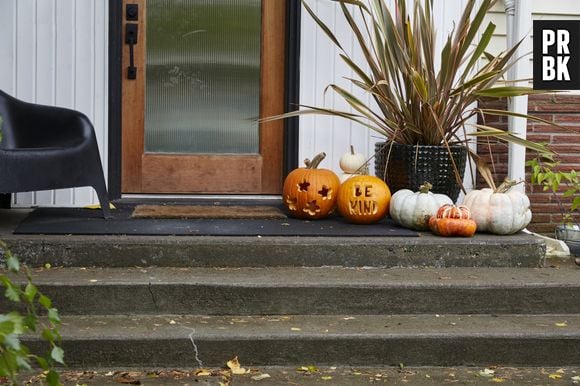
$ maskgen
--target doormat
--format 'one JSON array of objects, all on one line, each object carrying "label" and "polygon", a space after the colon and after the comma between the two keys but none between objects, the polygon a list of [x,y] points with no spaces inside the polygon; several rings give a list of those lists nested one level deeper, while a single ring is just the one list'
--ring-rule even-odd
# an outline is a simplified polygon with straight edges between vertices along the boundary
[{"label": "doormat", "polygon": [[277,207],[261,205],[258,206],[236,205],[142,205],[137,205],[132,214],[132,218],[167,219],[284,219],[288,217]]},{"label": "doormat", "polygon": [[410,237],[419,236],[416,232],[394,225],[389,218],[372,225],[359,225],[347,223],[343,218],[336,216],[321,220],[309,221],[291,218],[279,219],[168,219],[131,218],[135,206],[119,207],[113,211],[113,218],[105,220],[101,216],[101,211],[78,208],[37,208],[19,224],[13,233],[18,234],[71,235],[152,235],[202,236],[289,236],[342,237]]}]

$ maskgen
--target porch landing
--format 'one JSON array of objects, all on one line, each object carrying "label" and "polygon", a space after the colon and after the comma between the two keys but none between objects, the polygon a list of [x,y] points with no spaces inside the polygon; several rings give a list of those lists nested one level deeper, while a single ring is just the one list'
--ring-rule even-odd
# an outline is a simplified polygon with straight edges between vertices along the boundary
[{"label": "porch landing", "polygon": [[289,266],[311,267],[332,266],[355,267],[403,267],[424,266],[441,268],[446,267],[537,267],[544,264],[546,246],[544,240],[525,234],[518,234],[510,236],[478,235],[470,239],[436,237],[427,232],[420,233],[419,237],[273,237],[205,236],[85,236],[12,235],[15,226],[29,214],[29,209],[0,210],[0,236],[23,261],[33,266],[43,266],[48,263],[53,266],[76,267],[120,267],[143,266],[186,267],[266,267]]}]

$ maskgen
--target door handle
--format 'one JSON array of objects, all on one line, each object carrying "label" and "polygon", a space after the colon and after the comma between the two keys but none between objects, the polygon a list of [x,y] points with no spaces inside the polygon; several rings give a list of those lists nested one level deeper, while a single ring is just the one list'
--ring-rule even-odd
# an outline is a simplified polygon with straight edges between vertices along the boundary
[{"label": "door handle", "polygon": [[127,77],[132,80],[136,79],[137,75],[137,69],[134,62],[134,45],[137,44],[138,36],[138,23],[127,23],[125,31],[125,44],[129,44],[130,54],[130,63],[128,68]]}]

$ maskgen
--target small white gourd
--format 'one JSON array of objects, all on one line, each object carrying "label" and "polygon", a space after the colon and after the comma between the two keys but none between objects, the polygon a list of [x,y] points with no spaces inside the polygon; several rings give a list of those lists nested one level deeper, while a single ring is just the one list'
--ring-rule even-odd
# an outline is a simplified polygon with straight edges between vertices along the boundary
[{"label": "small white gourd", "polygon": [[352,144],[350,147],[350,151],[342,155],[339,161],[339,165],[343,173],[339,178],[341,183],[342,183],[351,177],[357,176],[365,173],[366,167],[365,168],[366,161],[366,157],[360,153],[356,153]]}]

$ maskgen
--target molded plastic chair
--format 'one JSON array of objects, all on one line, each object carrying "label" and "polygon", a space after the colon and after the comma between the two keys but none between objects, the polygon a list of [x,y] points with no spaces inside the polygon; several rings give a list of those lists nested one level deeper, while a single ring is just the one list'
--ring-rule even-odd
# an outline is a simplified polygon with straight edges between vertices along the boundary
[{"label": "molded plastic chair", "polygon": [[0,144],[0,193],[9,193],[90,186],[95,189],[105,218],[110,217],[108,196],[94,129],[88,118],[80,112],[63,108],[27,103],[12,97],[0,90],[0,116],[3,122],[1,127],[2,137]]}]

